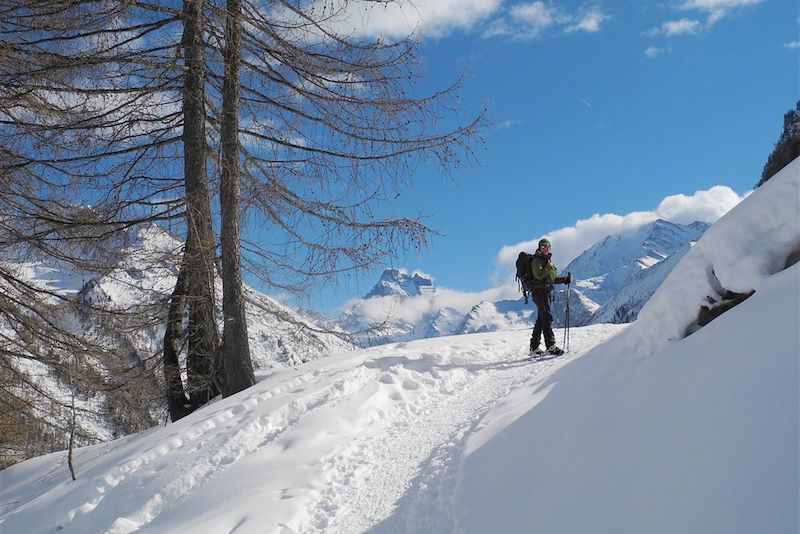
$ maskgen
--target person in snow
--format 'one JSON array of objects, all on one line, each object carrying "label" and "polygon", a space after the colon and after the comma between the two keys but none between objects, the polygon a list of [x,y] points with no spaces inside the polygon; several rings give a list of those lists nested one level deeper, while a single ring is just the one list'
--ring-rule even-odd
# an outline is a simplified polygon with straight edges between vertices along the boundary
[{"label": "person in snow", "polygon": [[540,240],[536,251],[531,260],[532,285],[531,296],[537,308],[537,318],[530,342],[530,349],[532,353],[540,354],[544,352],[539,348],[541,338],[543,333],[547,353],[557,355],[563,354],[563,350],[556,346],[555,336],[552,327],[553,316],[551,310],[551,303],[553,299],[554,284],[571,284],[571,272],[564,277],[557,276],[557,271],[552,261],[551,244],[547,238]]}]

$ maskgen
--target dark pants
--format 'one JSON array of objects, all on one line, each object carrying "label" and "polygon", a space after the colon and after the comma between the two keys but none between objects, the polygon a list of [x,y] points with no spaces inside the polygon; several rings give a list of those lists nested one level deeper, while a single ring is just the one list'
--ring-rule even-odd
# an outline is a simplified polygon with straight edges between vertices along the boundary
[{"label": "dark pants", "polygon": [[544,288],[535,288],[531,293],[532,299],[537,308],[538,316],[533,331],[530,346],[534,349],[539,347],[541,337],[544,333],[545,344],[547,348],[555,345],[555,336],[552,328],[553,316],[551,310],[551,303],[552,287],[546,287]]}]

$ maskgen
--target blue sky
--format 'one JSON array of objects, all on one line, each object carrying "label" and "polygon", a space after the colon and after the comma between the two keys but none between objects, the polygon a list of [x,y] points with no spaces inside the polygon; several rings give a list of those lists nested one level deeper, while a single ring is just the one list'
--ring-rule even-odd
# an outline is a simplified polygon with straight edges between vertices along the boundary
[{"label": "blue sky", "polygon": [[[699,218],[715,219],[753,187],[781,131],[783,114],[800,98],[800,11],[794,0],[678,0],[607,2],[467,0],[417,0],[400,12],[378,8],[359,18],[359,32],[393,38],[415,30],[424,39],[420,53],[426,64],[421,92],[445,86],[466,68],[468,79],[461,98],[466,117],[486,102],[495,125],[486,132],[486,147],[477,150],[478,164],[456,172],[457,184],[421,165],[412,184],[398,199],[394,209],[405,214],[426,213],[426,222],[440,233],[426,249],[403,258],[387,259],[392,265],[433,275],[436,285],[464,292],[478,292],[500,283],[509,252],[544,234],[574,238],[561,249],[554,240],[554,255],[568,261],[597,232],[622,228],[640,218],[665,213],[679,203],[679,220],[697,212]],[[337,289],[318,292],[307,305],[327,312],[367,292],[380,275],[380,271],[343,278]]]}]

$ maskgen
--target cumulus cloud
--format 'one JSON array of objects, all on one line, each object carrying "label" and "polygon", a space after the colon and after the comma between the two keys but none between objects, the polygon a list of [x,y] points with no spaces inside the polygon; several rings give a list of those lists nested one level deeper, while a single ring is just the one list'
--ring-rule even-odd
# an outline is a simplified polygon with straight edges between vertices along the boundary
[{"label": "cumulus cloud", "polygon": [[[334,33],[359,38],[378,38],[391,41],[411,36],[440,38],[456,31],[478,31],[484,38],[501,37],[524,40],[539,38],[547,29],[565,33],[584,32],[597,33],[610,16],[602,10],[596,0],[587,3],[576,9],[568,9],[557,2],[540,0],[517,2],[503,8],[504,0],[397,0],[387,3],[358,0],[311,0],[310,10],[323,15],[323,26]],[[309,26],[292,10],[279,8],[270,16],[296,32],[316,35],[315,29]]]},{"label": "cumulus cloud", "polygon": [[[359,37],[372,37],[388,39],[403,38],[413,34],[431,37],[441,37],[456,30],[468,30],[491,15],[500,7],[502,0],[430,0],[423,2],[416,0],[400,0],[387,4],[360,2],[347,2],[336,0],[332,18],[328,20],[327,25],[339,33]],[[329,6],[331,0],[319,0]]]},{"label": "cumulus cloud", "polygon": [[[574,226],[558,229],[547,234],[553,245],[554,256],[557,260],[557,265],[562,268],[597,241],[606,236],[637,228],[660,218],[675,223],[686,224],[696,221],[713,223],[737,204],[744,198],[728,187],[718,185],[704,191],[699,191],[690,196],[682,194],[669,196],[662,200],[656,210],[635,212],[626,215],[610,214],[594,214],[589,218],[578,221]],[[538,241],[542,236],[537,236],[531,240],[502,247],[496,257],[497,273],[495,283],[500,284],[508,283],[509,275],[519,252],[523,250],[532,251],[536,249]]]}]

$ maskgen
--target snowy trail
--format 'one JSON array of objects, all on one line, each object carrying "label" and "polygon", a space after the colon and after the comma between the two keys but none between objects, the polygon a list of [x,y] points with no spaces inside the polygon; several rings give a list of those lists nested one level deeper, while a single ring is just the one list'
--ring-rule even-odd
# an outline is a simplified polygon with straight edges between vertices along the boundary
[{"label": "snowy trail", "polygon": [[521,384],[528,382],[552,367],[565,363],[566,358],[537,361],[531,359],[520,350],[518,343],[501,350],[487,343],[495,362],[477,364],[464,376],[457,392],[450,392],[429,399],[419,416],[399,418],[370,447],[371,464],[362,481],[337,490],[346,506],[340,506],[334,519],[330,521],[331,530],[338,532],[363,532],[371,528],[376,532],[447,532],[455,526],[448,519],[448,495],[453,486],[452,475],[456,467],[450,460],[457,457],[466,437],[479,422],[486,411]]},{"label": "snowy trail", "polygon": [[[297,533],[346,532],[450,531],[454,526],[449,503],[460,450],[487,410],[520,386],[542,379],[620,329],[612,324],[573,329],[571,354],[550,360],[531,360],[526,351],[528,331],[461,336],[371,348],[273,373],[245,392],[217,403],[174,424],[122,440],[77,451],[79,482],[69,483],[65,470],[51,475],[65,479],[40,497],[22,478],[0,492],[0,497],[25,491],[20,506],[0,519],[0,530],[33,532],[224,532],[293,532]],[[59,519],[55,525],[30,523],[43,508]]]}]

